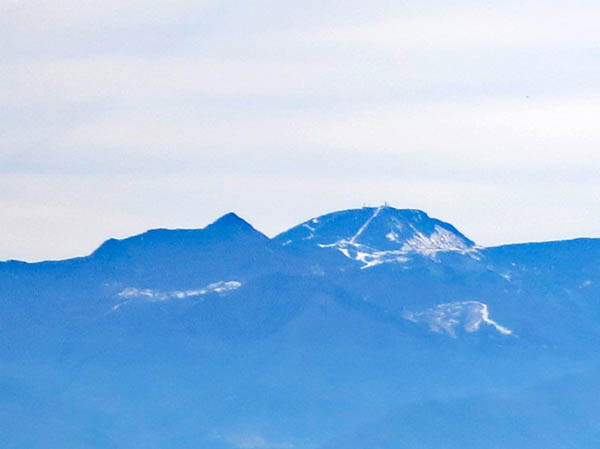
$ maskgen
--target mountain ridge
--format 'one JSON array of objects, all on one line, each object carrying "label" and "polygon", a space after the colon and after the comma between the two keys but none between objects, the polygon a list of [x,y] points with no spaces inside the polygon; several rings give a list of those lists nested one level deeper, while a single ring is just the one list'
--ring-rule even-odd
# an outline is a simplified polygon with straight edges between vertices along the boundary
[{"label": "mountain ridge", "polygon": [[[0,263],[22,263],[26,264],[57,263],[95,256],[114,247],[132,240],[150,238],[160,235],[165,236],[191,236],[200,235],[201,231],[214,230],[218,232],[229,229],[230,232],[234,230],[250,233],[255,232],[266,239],[284,244],[288,239],[286,235],[311,225],[315,219],[319,220],[328,217],[346,213],[365,212],[371,214],[378,209],[387,209],[403,213],[408,213],[423,217],[437,224],[442,224],[466,242],[467,246],[480,249],[487,249],[527,245],[546,245],[564,242],[587,241],[600,241],[600,238],[588,237],[577,237],[562,239],[506,243],[488,246],[478,245],[459,231],[450,223],[429,216],[425,211],[418,209],[398,209],[386,204],[378,207],[366,206],[361,208],[340,210],[313,217],[270,237],[258,230],[250,223],[234,212],[228,212],[201,228],[152,228],[140,233],[121,238],[108,238],[89,254],[61,259],[44,260],[32,262],[16,259],[0,260]],[[356,231],[361,230],[359,225]]]},{"label": "mountain ridge", "polygon": [[86,257],[33,264],[18,262],[0,263],[0,446],[8,448],[83,447],[94,449],[119,449],[123,447],[225,449],[311,448],[328,449],[397,448],[400,441],[407,449],[438,449],[442,440],[448,449],[502,447],[508,438],[512,449],[528,449],[532,447],[596,449],[599,433],[594,424],[600,410],[594,391],[599,391],[600,363],[596,344],[600,339],[600,238],[480,248],[451,225],[418,211],[380,207],[339,211],[309,220],[271,239],[234,214],[226,214],[201,230],[153,230],[104,245],[102,250]]}]

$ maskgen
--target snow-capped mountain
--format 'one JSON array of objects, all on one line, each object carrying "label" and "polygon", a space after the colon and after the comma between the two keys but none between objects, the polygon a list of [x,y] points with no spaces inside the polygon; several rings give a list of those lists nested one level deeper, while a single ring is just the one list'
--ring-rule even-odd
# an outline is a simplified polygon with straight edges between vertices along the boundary
[{"label": "snow-capped mountain", "polygon": [[600,313],[600,238],[481,248],[448,223],[430,217],[424,212],[383,206],[335,212],[311,219],[271,239],[232,213],[199,230],[153,230],[122,240],[110,239],[89,256],[57,262],[28,263],[13,261],[0,264],[0,448],[81,447],[99,449],[130,447],[220,449],[268,448],[355,449],[373,448],[464,449],[496,448],[597,449],[600,439],[598,420]]},{"label": "snow-capped mountain", "polygon": [[408,209],[396,209],[387,205],[366,208],[336,212],[311,219],[277,236],[275,240],[285,246],[289,245],[296,246],[311,245],[338,250],[345,256],[360,262],[367,268],[384,263],[409,261],[412,255],[426,256],[435,259],[438,253],[445,252],[475,253],[475,244],[450,224],[430,217],[424,211]]}]

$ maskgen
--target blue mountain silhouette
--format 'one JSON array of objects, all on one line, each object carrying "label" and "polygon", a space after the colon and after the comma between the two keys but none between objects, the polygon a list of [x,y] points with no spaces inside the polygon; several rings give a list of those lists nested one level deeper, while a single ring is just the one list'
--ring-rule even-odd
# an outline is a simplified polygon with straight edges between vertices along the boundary
[{"label": "blue mountain silhouette", "polygon": [[600,238],[480,247],[451,225],[417,210],[396,209],[387,205],[335,212],[312,218],[270,239],[232,212],[202,229],[182,230],[155,229],[123,240],[110,239],[88,256],[62,261],[34,263],[0,262],[0,444],[7,448],[290,448],[343,449],[385,448],[454,449],[507,448],[596,449],[600,440],[599,414],[600,358],[596,347],[600,337]]}]

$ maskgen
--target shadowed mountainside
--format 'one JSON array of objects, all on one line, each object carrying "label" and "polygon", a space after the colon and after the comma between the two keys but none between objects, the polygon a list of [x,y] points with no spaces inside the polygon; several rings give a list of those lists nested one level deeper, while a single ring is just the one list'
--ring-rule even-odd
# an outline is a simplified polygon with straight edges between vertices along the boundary
[{"label": "shadowed mountainside", "polygon": [[384,206],[336,212],[311,219],[271,239],[232,213],[199,230],[154,230],[122,240],[110,239],[89,256],[57,262],[27,263],[12,261],[0,263],[0,446],[7,448],[81,447],[86,448],[357,448],[512,448],[596,448],[600,444],[599,391],[600,360],[596,350],[600,335],[600,238],[481,248],[449,224],[421,212]]}]

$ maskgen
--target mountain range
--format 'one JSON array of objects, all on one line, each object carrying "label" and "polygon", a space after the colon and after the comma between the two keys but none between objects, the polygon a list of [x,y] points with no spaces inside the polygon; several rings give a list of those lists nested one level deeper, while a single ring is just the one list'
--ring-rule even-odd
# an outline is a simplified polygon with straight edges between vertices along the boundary
[{"label": "mountain range", "polygon": [[397,209],[386,205],[336,212],[312,218],[270,239],[237,215],[230,213],[202,229],[184,230],[155,229],[123,240],[110,239],[88,256],[68,260],[34,263],[8,261],[0,263],[0,444],[2,448],[341,449],[595,449],[600,447],[600,354],[600,238],[481,247],[452,226],[419,210]]}]

